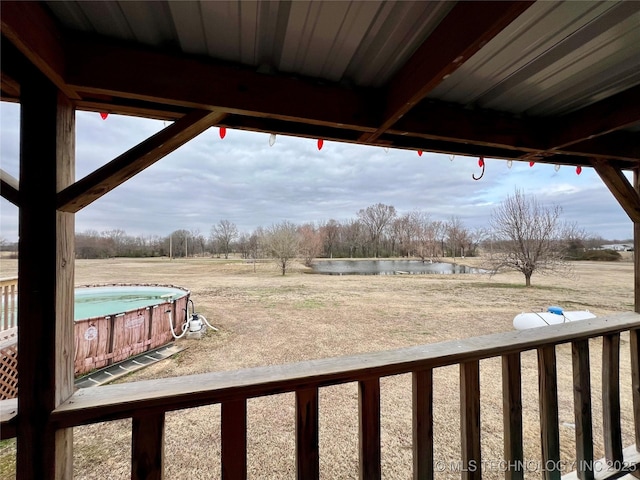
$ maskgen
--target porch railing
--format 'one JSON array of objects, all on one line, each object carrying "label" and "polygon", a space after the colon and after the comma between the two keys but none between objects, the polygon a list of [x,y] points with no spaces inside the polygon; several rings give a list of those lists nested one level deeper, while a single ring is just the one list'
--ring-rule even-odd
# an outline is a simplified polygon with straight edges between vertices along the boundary
[{"label": "porch railing", "polygon": [[0,400],[14,398],[17,394],[17,296],[18,277],[0,278],[0,389]]},{"label": "porch railing", "polygon": [[0,332],[8,330],[17,327],[17,299],[18,277],[12,277],[10,278],[4,278],[0,279],[0,300],[1,304],[0,319]]},{"label": "porch railing", "polygon": [[[413,406],[413,478],[430,479],[434,477],[433,400],[433,371],[439,367],[460,365],[461,456],[462,478],[482,478],[479,369],[481,360],[499,357],[502,361],[504,441],[504,463],[511,467],[504,473],[507,479],[524,479],[521,362],[521,352],[537,351],[541,452],[544,479],[561,477],[556,362],[556,345],[571,344],[576,442],[576,476],[582,480],[597,478],[617,478],[634,470],[640,457],[640,362],[639,355],[640,315],[630,312],[595,319],[522,331],[516,331],[402,349],[228,372],[219,372],[106,386],[80,390],[53,412],[49,420],[54,428],[63,428],[132,417],[131,479],[163,479],[165,412],[221,403],[221,470],[223,479],[244,479],[247,475],[247,399],[295,391],[296,432],[295,437],[297,478],[319,479],[319,388],[357,381],[359,396],[359,466],[361,479],[381,478],[381,401],[380,378],[411,373]],[[594,456],[589,355],[589,338],[602,337],[602,391],[604,442],[608,468],[604,472],[594,469]],[[620,414],[620,334],[629,331],[629,341],[635,444],[623,450]],[[9,411],[1,425],[3,437],[15,435],[14,419]]]}]

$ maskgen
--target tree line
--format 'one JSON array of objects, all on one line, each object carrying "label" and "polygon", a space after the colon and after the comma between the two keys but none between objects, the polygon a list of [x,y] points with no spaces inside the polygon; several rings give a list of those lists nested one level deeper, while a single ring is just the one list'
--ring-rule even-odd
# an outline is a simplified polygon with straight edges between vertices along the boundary
[{"label": "tree line", "polygon": [[[311,222],[298,225],[285,221],[266,227],[261,226],[250,232],[241,232],[232,221],[224,219],[213,225],[207,234],[194,230],[177,229],[167,236],[130,236],[118,229],[101,232],[87,231],[76,234],[76,258],[103,258],[120,256],[137,257],[170,256],[175,258],[212,256],[228,258],[232,253],[246,259],[268,258],[273,256],[274,250],[282,251],[285,243],[294,254],[308,264],[315,258],[367,258],[412,257],[424,260],[445,257],[475,256],[479,247],[483,246],[485,250],[496,251],[504,247],[501,243],[512,241],[510,233],[531,238],[538,238],[547,234],[565,243],[567,251],[596,248],[606,242],[600,237],[589,236],[575,225],[560,224],[560,211],[558,207],[543,208],[532,198],[527,198],[518,192],[511,196],[493,213],[491,223],[485,228],[469,228],[459,217],[453,216],[446,220],[439,220],[422,211],[413,211],[400,215],[393,206],[378,203],[359,210],[354,218],[343,221],[333,219],[315,223]],[[525,225],[527,219],[531,222],[530,231],[516,231]],[[532,201],[536,209],[529,211],[525,209]]]},{"label": "tree line", "polygon": [[76,258],[141,257],[168,256],[176,258],[210,256],[228,257],[234,254],[246,259],[268,258],[272,256],[274,250],[282,251],[285,243],[307,264],[314,258],[362,258],[415,257],[425,260],[441,257],[462,257],[475,255],[478,247],[488,234],[486,230],[468,228],[457,216],[445,221],[433,219],[426,212],[414,211],[400,215],[393,206],[378,203],[358,211],[356,217],[342,222],[334,219],[315,223],[311,222],[297,225],[287,220],[267,227],[261,226],[250,232],[241,232],[232,221],[224,219],[212,226],[207,235],[197,230],[176,230],[166,236],[129,236],[124,230],[88,231],[76,234]]},{"label": "tree line", "polygon": [[240,232],[234,223],[224,218],[212,227],[207,236],[198,230],[177,230],[166,236],[130,236],[118,229],[101,232],[91,231],[76,234],[76,257],[82,259],[118,257],[148,257],[167,256],[173,258],[214,256],[228,258],[231,253],[248,260],[274,258],[284,276],[293,259],[299,259],[309,267],[315,258],[370,258],[403,257],[434,261],[442,257],[456,258],[476,255],[479,247],[483,248],[486,259],[486,267],[491,271],[514,270],[524,274],[527,287],[534,272],[557,272],[567,266],[567,260],[586,259],[615,260],[620,256],[615,252],[593,254],[606,241],[600,237],[589,236],[575,224],[565,223],[561,218],[561,210],[558,206],[544,207],[534,196],[528,197],[518,189],[493,210],[488,228],[468,228],[456,215],[445,221],[435,219],[421,210],[400,214],[393,206],[380,203],[359,210],[353,218],[342,222],[332,219],[317,223],[306,223],[298,225],[286,220],[265,228],[261,226],[250,232]]}]

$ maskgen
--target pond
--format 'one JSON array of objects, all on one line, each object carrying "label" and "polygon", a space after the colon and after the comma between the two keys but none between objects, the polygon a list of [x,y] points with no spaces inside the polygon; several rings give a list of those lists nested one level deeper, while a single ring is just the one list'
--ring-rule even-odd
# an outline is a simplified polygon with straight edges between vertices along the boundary
[{"label": "pond", "polygon": [[312,273],[331,275],[387,275],[410,274],[450,274],[483,273],[483,270],[458,264],[436,262],[432,263],[428,261],[424,262],[417,260],[328,260],[314,263],[312,266]]}]

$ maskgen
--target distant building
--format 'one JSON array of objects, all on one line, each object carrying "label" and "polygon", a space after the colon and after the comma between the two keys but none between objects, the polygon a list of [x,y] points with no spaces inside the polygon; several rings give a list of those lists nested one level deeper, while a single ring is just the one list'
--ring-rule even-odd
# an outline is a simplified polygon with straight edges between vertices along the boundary
[{"label": "distant building", "polygon": [[599,247],[599,249],[604,250],[625,251],[633,251],[634,249],[633,245],[627,244],[610,244],[606,245],[603,245]]}]

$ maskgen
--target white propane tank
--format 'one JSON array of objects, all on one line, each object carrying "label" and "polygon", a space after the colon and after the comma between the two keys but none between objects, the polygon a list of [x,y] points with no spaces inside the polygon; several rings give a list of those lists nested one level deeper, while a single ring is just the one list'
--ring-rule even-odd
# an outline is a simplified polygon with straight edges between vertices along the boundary
[{"label": "white propane tank", "polygon": [[554,306],[549,308],[544,312],[524,312],[515,316],[513,322],[514,329],[520,330],[577,321],[594,318],[597,316],[586,310],[582,311],[564,311],[559,307]]}]

